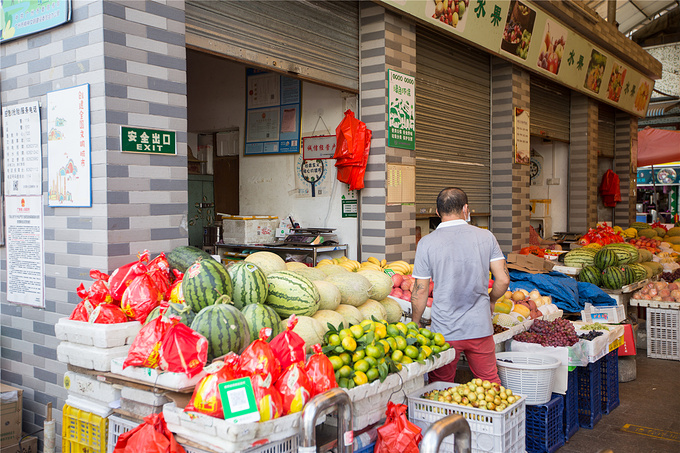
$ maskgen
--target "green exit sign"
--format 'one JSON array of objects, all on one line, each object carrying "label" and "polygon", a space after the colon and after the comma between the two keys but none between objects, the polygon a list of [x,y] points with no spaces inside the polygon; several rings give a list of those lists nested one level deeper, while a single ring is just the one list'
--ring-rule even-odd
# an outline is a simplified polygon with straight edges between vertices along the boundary
[{"label": "green exit sign", "polygon": [[172,131],[128,127],[122,126],[120,139],[122,152],[132,152],[158,154],[176,155],[176,133]]}]

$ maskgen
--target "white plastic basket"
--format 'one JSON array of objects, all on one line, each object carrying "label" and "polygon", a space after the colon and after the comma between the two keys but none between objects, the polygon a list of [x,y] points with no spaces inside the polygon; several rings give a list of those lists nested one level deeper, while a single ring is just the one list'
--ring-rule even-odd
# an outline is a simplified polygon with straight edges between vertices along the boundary
[{"label": "white plastic basket", "polygon": [[533,405],[544,404],[550,401],[553,390],[556,369],[561,365],[561,361],[548,355],[532,354],[521,352],[503,352],[496,354],[498,371],[503,386],[509,388],[514,392],[526,396],[526,405]]},{"label": "white plastic basket", "polygon": [[[408,396],[408,412],[409,420],[421,428],[425,432],[431,424],[452,414],[458,414],[463,416],[469,424],[471,433],[472,453],[496,452],[501,453],[525,453],[525,396],[518,394],[514,395],[520,399],[504,410],[499,412],[431,400],[422,398],[423,393],[433,390],[440,390],[460,385],[439,381],[428,385]],[[443,440],[439,452],[448,452],[453,451],[454,436],[448,436]]]},{"label": "white plastic basket", "polygon": [[647,357],[674,360],[680,360],[680,311],[677,309],[671,309],[647,307],[647,320],[646,324],[647,334]]}]

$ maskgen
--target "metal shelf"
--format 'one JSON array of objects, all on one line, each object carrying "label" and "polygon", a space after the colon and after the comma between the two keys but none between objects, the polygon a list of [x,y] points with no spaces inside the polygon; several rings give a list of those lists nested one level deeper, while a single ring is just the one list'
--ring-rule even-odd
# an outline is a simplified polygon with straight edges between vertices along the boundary
[{"label": "metal shelf", "polygon": [[[337,251],[342,251],[346,257],[348,253],[348,244],[341,244],[329,246],[319,245],[271,245],[259,244],[255,245],[251,244],[216,244],[215,246],[218,251],[218,255],[220,249],[241,249],[250,250],[267,251],[275,253],[280,252],[302,252],[307,254],[311,253],[313,265],[317,265],[317,260],[318,254]],[[248,254],[237,253],[236,255],[240,257],[246,257]]]}]

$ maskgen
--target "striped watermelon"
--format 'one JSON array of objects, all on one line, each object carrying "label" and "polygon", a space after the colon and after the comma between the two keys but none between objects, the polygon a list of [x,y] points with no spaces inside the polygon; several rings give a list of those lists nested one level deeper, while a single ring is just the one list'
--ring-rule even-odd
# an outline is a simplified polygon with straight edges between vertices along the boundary
[{"label": "striped watermelon", "polygon": [[251,339],[259,337],[260,330],[264,327],[268,327],[272,329],[272,335],[267,339],[267,343],[283,331],[281,319],[274,309],[266,305],[257,303],[247,305],[243,308],[242,313],[245,319],[249,329]]},{"label": "striped watermelon", "polygon": [[601,273],[600,269],[595,266],[585,266],[579,273],[579,281],[586,282],[599,286],[601,285]]},{"label": "striped watermelon", "polygon": [[603,247],[606,249],[612,250],[617,254],[618,264],[627,264],[637,262],[637,252],[634,257],[633,254],[628,246],[621,244],[614,244]]},{"label": "striped watermelon", "polygon": [[225,266],[211,258],[209,259],[202,259],[189,267],[185,273],[182,282],[182,290],[186,303],[190,306],[193,311],[197,313],[207,306],[213,304],[220,296],[225,295],[231,297],[232,291],[232,284],[229,275]]},{"label": "striped watermelon", "polygon": [[645,267],[640,264],[636,263],[634,263],[629,265],[629,266],[634,272],[636,277],[635,281],[639,281],[643,280],[647,278],[647,272],[645,268]]},{"label": "striped watermelon", "polygon": [[[190,326],[195,316],[195,314],[187,304],[170,302],[164,313],[166,317],[171,316],[179,316],[182,323],[188,326]],[[161,315],[161,305],[152,310],[145,320],[144,324],[149,323],[153,319]]]},{"label": "striped watermelon", "polygon": [[250,342],[250,332],[245,318],[241,312],[232,304],[229,296],[220,296],[214,303],[203,308],[195,317],[190,327],[208,340],[208,362],[215,358],[220,357],[229,352],[241,353]]},{"label": "striped watermelon", "polygon": [[234,264],[227,269],[233,286],[232,297],[235,306],[239,309],[243,309],[245,305],[254,304],[263,304],[267,297],[268,282],[265,275],[255,264],[245,261],[241,261]]},{"label": "striped watermelon", "polygon": [[265,303],[274,309],[281,318],[286,319],[292,314],[308,316],[313,316],[318,309],[320,297],[318,291],[311,281],[299,274],[293,271],[279,271],[268,275],[267,278],[269,284],[268,295]]},{"label": "striped watermelon", "polygon": [[565,266],[570,267],[583,267],[595,264],[594,263],[594,260],[597,250],[590,248],[583,247],[570,251],[565,255],[564,262]]},{"label": "striped watermelon", "polygon": [[211,255],[201,249],[191,246],[180,246],[172,250],[166,257],[171,267],[172,268],[184,273],[188,267],[189,267],[199,259],[212,259]]},{"label": "striped watermelon", "polygon": [[620,267],[616,266],[610,266],[606,267],[602,273],[602,286],[605,288],[614,290],[615,289],[621,289],[625,285],[624,274]]},{"label": "striped watermelon", "polygon": [[624,266],[619,266],[623,273],[624,277],[624,286],[635,282],[636,280],[636,274],[633,268],[628,265],[622,265]]},{"label": "striped watermelon", "polygon": [[594,263],[599,269],[603,270],[609,267],[613,267],[618,265],[618,257],[615,251],[607,248],[603,248],[597,252],[595,256]]}]

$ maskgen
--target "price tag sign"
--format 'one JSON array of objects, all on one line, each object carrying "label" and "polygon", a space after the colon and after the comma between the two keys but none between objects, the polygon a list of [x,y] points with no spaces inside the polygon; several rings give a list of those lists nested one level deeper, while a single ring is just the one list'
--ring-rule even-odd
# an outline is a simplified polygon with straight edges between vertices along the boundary
[{"label": "price tag sign", "polygon": [[225,420],[235,424],[253,423],[260,420],[260,414],[258,410],[250,378],[241,378],[219,384],[218,387],[222,403]]}]

